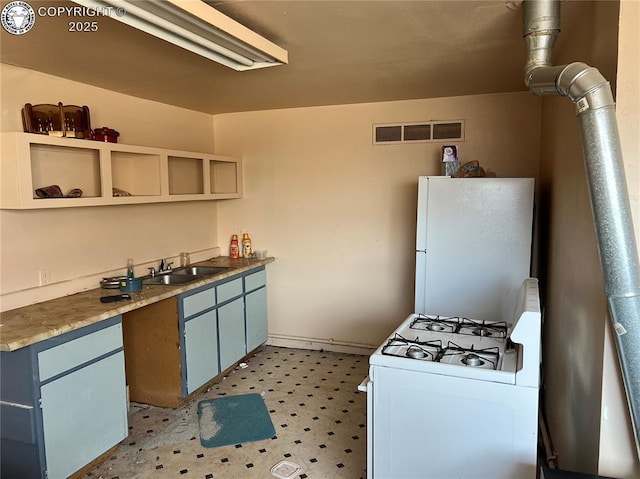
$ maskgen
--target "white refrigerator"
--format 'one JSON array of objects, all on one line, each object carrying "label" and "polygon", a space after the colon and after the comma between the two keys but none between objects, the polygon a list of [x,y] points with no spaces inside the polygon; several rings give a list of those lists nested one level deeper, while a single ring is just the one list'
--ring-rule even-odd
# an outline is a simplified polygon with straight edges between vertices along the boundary
[{"label": "white refrigerator", "polygon": [[459,178],[419,176],[416,252],[415,305],[416,313],[463,316],[479,320],[501,321],[510,319],[514,305],[510,304],[524,279],[530,276],[532,240],[534,193],[534,178]]}]

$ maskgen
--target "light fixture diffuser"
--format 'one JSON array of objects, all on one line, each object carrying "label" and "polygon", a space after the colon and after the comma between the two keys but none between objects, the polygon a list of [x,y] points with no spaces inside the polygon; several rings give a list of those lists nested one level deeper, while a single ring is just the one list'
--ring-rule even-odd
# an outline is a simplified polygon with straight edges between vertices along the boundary
[{"label": "light fixture diffuser", "polygon": [[149,34],[238,71],[243,71],[279,65],[288,63],[288,52],[200,0],[170,0],[148,1],[120,0],[74,0],[78,4],[101,12],[110,11],[110,17]]}]

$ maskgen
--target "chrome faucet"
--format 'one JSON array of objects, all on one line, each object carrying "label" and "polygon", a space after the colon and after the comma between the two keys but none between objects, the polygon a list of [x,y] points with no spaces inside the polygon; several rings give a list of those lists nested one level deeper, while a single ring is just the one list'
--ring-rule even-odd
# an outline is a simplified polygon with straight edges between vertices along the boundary
[{"label": "chrome faucet", "polygon": [[164,259],[162,259],[159,266],[158,273],[168,273],[172,271],[172,267],[170,266],[174,263],[172,262],[168,262]]}]

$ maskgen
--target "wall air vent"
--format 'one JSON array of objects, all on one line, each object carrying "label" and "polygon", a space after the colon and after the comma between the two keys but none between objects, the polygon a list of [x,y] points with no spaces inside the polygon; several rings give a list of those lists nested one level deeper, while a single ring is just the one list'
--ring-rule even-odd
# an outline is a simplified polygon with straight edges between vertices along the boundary
[{"label": "wall air vent", "polygon": [[374,143],[382,143],[397,142],[401,142],[403,137],[402,132],[402,125],[397,125],[395,126],[379,126],[375,127],[374,132]]},{"label": "wall air vent", "polygon": [[435,140],[462,139],[463,130],[463,126],[462,122],[449,122],[445,123],[433,123],[433,135],[432,139]]},{"label": "wall air vent", "polygon": [[398,124],[373,124],[373,145],[382,145],[404,143],[415,143],[445,141],[455,140],[464,141],[464,120],[456,120],[452,121],[440,121],[422,122]]}]

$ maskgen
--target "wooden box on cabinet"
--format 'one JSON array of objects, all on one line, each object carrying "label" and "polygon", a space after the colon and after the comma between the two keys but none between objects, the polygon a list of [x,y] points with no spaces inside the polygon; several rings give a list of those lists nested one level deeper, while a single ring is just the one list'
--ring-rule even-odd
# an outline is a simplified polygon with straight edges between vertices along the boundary
[{"label": "wooden box on cabinet", "polygon": [[24,132],[47,135],[58,136],[63,136],[77,138],[90,138],[91,132],[90,112],[88,106],[63,105],[60,101],[57,105],[49,104],[44,104],[32,105],[28,102],[22,110],[22,119]]}]

